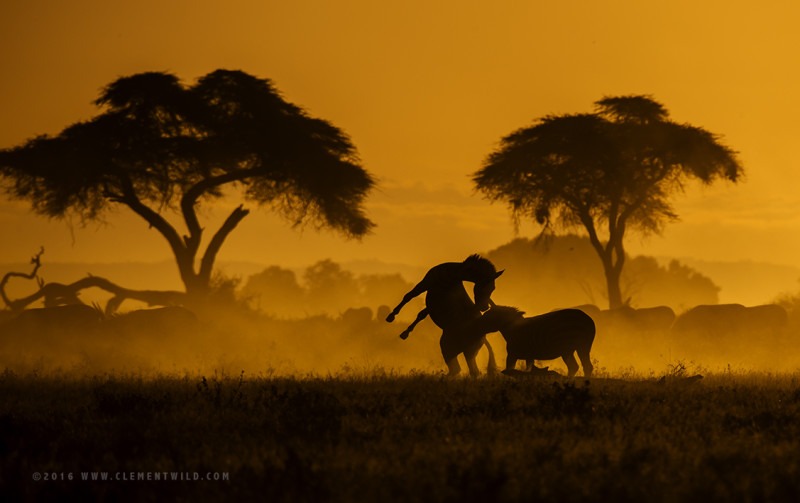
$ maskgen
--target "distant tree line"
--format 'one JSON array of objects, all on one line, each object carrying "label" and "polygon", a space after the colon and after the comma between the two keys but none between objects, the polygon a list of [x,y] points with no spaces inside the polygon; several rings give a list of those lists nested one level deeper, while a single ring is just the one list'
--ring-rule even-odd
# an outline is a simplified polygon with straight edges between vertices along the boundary
[{"label": "distant tree line", "polygon": [[[497,267],[509,271],[498,282],[494,297],[498,302],[522,307],[532,313],[590,303],[602,306],[606,303],[605,280],[602,267],[588,239],[574,235],[548,237],[540,240],[516,239],[485,254]],[[290,269],[273,265],[245,279],[239,295],[264,313],[287,317],[302,317],[323,314],[335,316],[352,307],[368,307],[376,311],[379,306],[392,304],[413,287],[413,283],[398,273],[358,274],[327,258],[308,267],[299,274]],[[709,278],[675,260],[663,265],[652,256],[629,257],[621,285],[626,299],[632,307],[667,305],[680,312],[698,304],[718,304],[719,287]]]},{"label": "distant tree line", "polygon": [[240,293],[241,297],[246,300],[254,307],[265,313],[285,317],[303,317],[324,314],[336,316],[353,307],[368,307],[374,311],[381,305],[389,304],[396,299],[400,298],[414,285],[397,273],[371,274],[357,274],[344,268],[333,260],[326,259],[318,262],[304,269],[300,276],[293,270],[273,265],[246,279]]},{"label": "distant tree line", "polygon": [[[531,239],[520,238],[489,252],[487,256],[499,268],[504,268],[508,272],[499,282],[494,296],[498,302],[516,305],[532,312],[541,312],[560,307],[566,307],[590,303],[605,307],[607,300],[606,283],[602,266],[588,238],[575,235],[566,235]],[[718,304],[720,288],[709,278],[674,259],[663,265],[655,258],[647,256],[627,257],[627,264],[621,279],[621,290],[625,303],[633,307],[669,306],[678,312],[699,304]]]}]

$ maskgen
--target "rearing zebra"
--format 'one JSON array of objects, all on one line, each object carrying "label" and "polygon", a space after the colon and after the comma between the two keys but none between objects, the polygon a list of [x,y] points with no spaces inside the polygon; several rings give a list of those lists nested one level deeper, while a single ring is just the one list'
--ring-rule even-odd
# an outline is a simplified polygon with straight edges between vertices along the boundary
[{"label": "rearing zebra", "polygon": [[[414,322],[399,336],[405,340],[418,323],[429,316],[443,332],[440,341],[441,351],[449,370],[448,375],[453,376],[461,372],[457,359],[458,354],[464,353],[471,375],[476,376],[480,374],[474,358],[482,345],[486,346],[489,352],[489,371],[497,370],[493,351],[484,334],[476,334],[474,330],[470,330],[471,324],[481,316],[481,312],[490,308],[491,295],[495,288],[495,281],[504,271],[498,271],[490,261],[475,254],[460,262],[452,262],[440,264],[430,269],[419,283],[404,296],[402,300],[386,318],[387,322],[392,322],[405,304],[414,298],[426,292],[426,307],[419,312]],[[463,285],[464,280],[474,283],[473,293],[475,301],[473,302]]]}]

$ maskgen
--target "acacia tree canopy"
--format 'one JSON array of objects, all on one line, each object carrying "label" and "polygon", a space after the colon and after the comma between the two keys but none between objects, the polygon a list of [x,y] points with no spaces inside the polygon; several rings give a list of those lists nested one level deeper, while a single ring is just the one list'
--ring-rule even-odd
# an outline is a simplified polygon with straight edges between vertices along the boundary
[{"label": "acacia tree canopy", "polygon": [[507,202],[515,220],[532,217],[548,231],[555,227],[584,229],[602,262],[607,281],[610,308],[624,305],[619,284],[625,259],[624,236],[628,229],[645,234],[661,232],[665,224],[677,218],[670,201],[676,192],[682,191],[687,180],[696,178],[707,185],[721,178],[737,182],[744,173],[735,152],[721,143],[718,137],[701,128],[671,121],[664,106],[647,96],[619,96],[597,100],[595,113],[546,116],[502,139],[499,148],[490,154],[473,177],[476,188],[491,200]]},{"label": "acacia tree canopy", "polygon": [[[242,71],[217,70],[186,86],[173,74],[158,72],[142,73],[118,79],[104,88],[95,103],[102,111],[92,119],[69,126],[55,136],[38,136],[17,147],[0,150],[0,181],[11,197],[30,201],[35,212],[50,217],[78,216],[82,221],[99,220],[111,207],[123,205],[144,219],[166,239],[176,259],[187,293],[203,293],[208,287],[216,255],[228,235],[250,211],[239,205],[205,241],[196,207],[229,194],[229,188],[238,189],[245,200],[279,213],[294,226],[308,225],[336,230],[348,237],[362,237],[375,226],[366,216],[362,203],[375,181],[362,166],[350,137],[327,121],[309,116],[303,109],[284,100],[269,80],[257,78]],[[167,209],[182,216],[182,227],[167,221]]]}]

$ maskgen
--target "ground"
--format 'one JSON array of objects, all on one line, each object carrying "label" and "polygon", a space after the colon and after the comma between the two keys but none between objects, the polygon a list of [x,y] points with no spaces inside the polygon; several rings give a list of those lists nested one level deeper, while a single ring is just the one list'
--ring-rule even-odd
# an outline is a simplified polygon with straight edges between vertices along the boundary
[{"label": "ground", "polygon": [[0,378],[0,490],[13,500],[73,496],[96,499],[151,500],[168,498],[177,500],[255,498],[273,501],[573,501],[798,500],[800,489],[800,374],[720,373],[693,379],[681,365],[658,377],[631,375],[592,379],[514,379],[506,376],[448,379],[433,373],[352,370],[325,376],[106,376],[99,377],[5,373]]}]

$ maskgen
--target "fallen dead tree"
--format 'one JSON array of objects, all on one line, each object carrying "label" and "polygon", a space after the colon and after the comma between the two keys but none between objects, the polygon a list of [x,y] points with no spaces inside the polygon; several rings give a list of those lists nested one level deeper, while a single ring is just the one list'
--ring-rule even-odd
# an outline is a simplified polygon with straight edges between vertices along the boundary
[{"label": "fallen dead tree", "polygon": [[[44,252],[44,247],[30,260],[33,267],[31,273],[15,272],[7,272],[0,281],[0,297],[11,312],[17,312],[42,299],[46,307],[74,304],[83,304],[79,297],[81,291],[92,288],[97,288],[112,294],[104,309],[106,316],[115,313],[122,303],[127,300],[141,301],[151,306],[173,306],[186,304],[187,294],[179,291],[143,290],[135,290],[122,287],[107,279],[89,274],[85,277],[69,284],[53,282],[47,283],[38,274],[41,264],[41,257]],[[6,291],[6,286],[11,278],[19,278],[37,281],[38,291],[18,299],[10,299]]]}]

